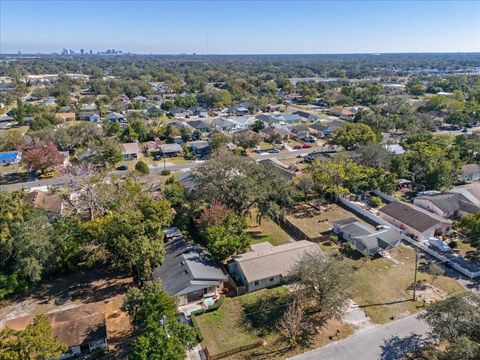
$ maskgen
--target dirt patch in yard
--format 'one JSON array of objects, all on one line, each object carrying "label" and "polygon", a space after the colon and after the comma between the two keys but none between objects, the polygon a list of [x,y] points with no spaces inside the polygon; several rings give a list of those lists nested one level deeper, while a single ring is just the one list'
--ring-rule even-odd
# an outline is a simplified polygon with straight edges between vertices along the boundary
[{"label": "dirt patch in yard", "polygon": [[354,218],[363,223],[363,221],[350,212],[336,204],[329,204],[322,206],[318,204],[313,205],[302,203],[304,204],[299,204],[289,209],[285,218],[292,224],[310,238],[316,238],[323,235],[321,234],[333,229],[333,224],[338,221],[350,218]]}]

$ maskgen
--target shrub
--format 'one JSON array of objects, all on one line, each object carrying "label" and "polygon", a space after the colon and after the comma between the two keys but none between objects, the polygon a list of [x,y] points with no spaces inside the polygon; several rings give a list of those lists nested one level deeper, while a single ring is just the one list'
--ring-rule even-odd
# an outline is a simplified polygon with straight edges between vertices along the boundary
[{"label": "shrub", "polygon": [[135,166],[135,170],[139,171],[142,174],[149,174],[149,169],[148,165],[144,162],[142,161],[138,161]]},{"label": "shrub", "polygon": [[196,318],[195,311],[193,312],[192,312],[190,316],[192,323],[193,326],[196,332],[196,335],[198,342],[202,342],[204,338],[203,337],[200,327]]},{"label": "shrub", "polygon": [[170,170],[163,169],[165,170],[162,170],[160,174],[163,176],[168,176],[172,173],[171,172]]},{"label": "shrub", "polygon": [[374,196],[370,198],[370,205],[374,208],[375,208],[379,207],[382,203],[382,201],[380,197]]}]

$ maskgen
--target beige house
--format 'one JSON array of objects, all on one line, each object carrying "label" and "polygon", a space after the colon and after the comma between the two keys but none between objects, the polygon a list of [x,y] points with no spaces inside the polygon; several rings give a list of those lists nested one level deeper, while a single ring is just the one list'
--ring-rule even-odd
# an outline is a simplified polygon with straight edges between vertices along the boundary
[{"label": "beige house", "polygon": [[306,253],[320,251],[318,245],[307,240],[303,240],[276,246],[274,246],[268,242],[264,242],[252,245],[250,251],[233,257],[231,261],[227,264],[227,269],[233,279],[239,288],[239,292],[252,292],[260,289],[277,285],[283,282],[296,262]]}]

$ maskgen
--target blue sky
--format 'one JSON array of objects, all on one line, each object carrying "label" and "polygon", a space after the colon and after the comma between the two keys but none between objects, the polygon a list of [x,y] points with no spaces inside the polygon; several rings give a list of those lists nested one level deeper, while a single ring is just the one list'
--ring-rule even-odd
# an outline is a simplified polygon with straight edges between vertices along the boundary
[{"label": "blue sky", "polygon": [[77,50],[83,48],[95,51],[114,48],[139,53],[159,53],[163,54],[182,53],[324,53],[395,52],[480,52],[480,1],[263,1],[47,1],[28,1],[0,0],[0,53],[25,52],[47,52],[60,51],[65,48]]}]

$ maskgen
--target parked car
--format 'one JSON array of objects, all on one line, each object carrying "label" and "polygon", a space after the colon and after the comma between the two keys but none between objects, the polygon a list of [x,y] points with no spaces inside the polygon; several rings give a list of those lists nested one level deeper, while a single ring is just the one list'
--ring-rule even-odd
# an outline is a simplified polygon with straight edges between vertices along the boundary
[{"label": "parked car", "polygon": [[309,144],[304,144],[303,143],[302,148],[307,149],[307,148],[311,148],[311,145]]},{"label": "parked car", "polygon": [[296,145],[295,144],[294,149],[300,149],[303,147],[300,145]]},{"label": "parked car", "polygon": [[279,153],[280,151],[278,149],[274,148],[271,149],[267,152],[272,153]]},{"label": "parked car", "polygon": [[53,170],[49,170],[51,171],[46,171],[48,172],[42,173],[39,177],[39,179],[46,179],[51,178],[55,176],[55,171]]},{"label": "parked car", "polygon": [[128,166],[124,165],[120,166],[119,166],[115,169],[118,171],[124,171],[128,170]]}]

